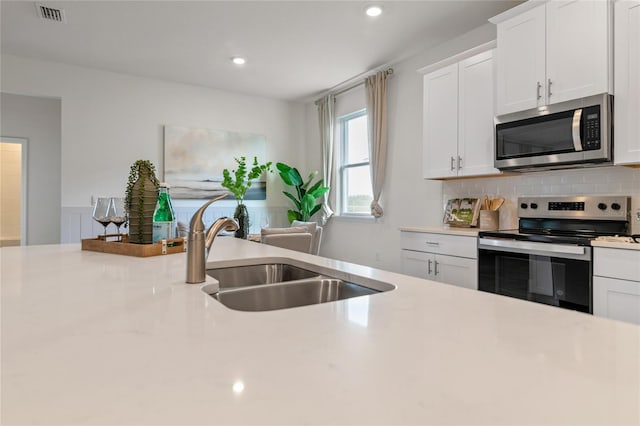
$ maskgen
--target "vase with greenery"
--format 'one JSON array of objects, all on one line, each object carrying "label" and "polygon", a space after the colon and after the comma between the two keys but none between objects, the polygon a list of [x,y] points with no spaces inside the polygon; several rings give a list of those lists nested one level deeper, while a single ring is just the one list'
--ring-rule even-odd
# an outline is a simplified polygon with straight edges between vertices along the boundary
[{"label": "vase with greenery", "polygon": [[265,172],[272,172],[271,166],[273,162],[268,162],[264,164],[259,164],[256,156],[253,161],[251,169],[248,169],[245,156],[234,159],[238,165],[237,169],[230,171],[227,169],[223,169],[223,181],[221,185],[232,193],[235,197],[238,203],[233,217],[238,221],[238,229],[235,233],[235,237],[246,239],[249,234],[249,215],[244,200],[247,191],[252,185],[252,181],[258,178]]},{"label": "vase with greenery", "polygon": [[131,167],[126,189],[125,200],[125,207],[128,214],[129,236],[129,241],[133,243],[146,244],[151,244],[153,236],[153,215],[158,196],[159,182],[155,173],[155,167],[149,160],[137,160]]},{"label": "vase with greenery", "polygon": [[275,164],[281,178],[286,185],[294,187],[296,191],[295,195],[283,190],[284,195],[288,197],[293,202],[295,209],[288,210],[288,219],[290,223],[296,220],[307,222],[322,206],[322,202],[316,202],[329,190],[329,186],[323,186],[323,179],[320,179],[314,183],[313,182],[318,173],[317,171],[310,173],[306,181],[303,180],[298,170],[284,163],[279,163]]}]

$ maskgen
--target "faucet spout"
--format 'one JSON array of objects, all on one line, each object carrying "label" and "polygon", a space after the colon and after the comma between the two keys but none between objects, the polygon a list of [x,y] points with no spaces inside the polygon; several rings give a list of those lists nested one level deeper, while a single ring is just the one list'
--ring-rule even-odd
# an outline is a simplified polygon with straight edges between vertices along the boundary
[{"label": "faucet spout", "polygon": [[205,282],[206,275],[205,266],[210,249],[215,237],[222,229],[229,230],[236,230],[238,227],[237,223],[232,219],[224,217],[216,220],[207,231],[205,239],[204,224],[202,218],[207,207],[213,203],[226,197],[226,193],[207,202],[196,211],[191,219],[188,236],[187,257],[186,283],[200,283]]},{"label": "faucet spout", "polygon": [[226,217],[221,217],[214,222],[209,228],[206,233],[205,244],[205,261],[208,256],[213,242],[216,236],[221,230],[230,231],[234,231],[238,230],[238,226],[237,222],[233,219]]}]

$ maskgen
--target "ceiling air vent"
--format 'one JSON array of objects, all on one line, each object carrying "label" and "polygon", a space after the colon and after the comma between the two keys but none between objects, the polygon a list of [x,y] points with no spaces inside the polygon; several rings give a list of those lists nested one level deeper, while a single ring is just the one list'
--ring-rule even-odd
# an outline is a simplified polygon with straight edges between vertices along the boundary
[{"label": "ceiling air vent", "polygon": [[65,22],[64,10],[47,6],[42,4],[35,4],[38,11],[38,15],[43,19],[58,22]]}]

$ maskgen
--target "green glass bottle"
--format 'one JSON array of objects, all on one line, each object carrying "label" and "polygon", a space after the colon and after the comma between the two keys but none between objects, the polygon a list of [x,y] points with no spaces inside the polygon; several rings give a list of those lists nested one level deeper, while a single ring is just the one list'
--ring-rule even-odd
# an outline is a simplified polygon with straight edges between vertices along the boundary
[{"label": "green glass bottle", "polygon": [[165,183],[160,183],[158,199],[156,205],[153,218],[153,242],[155,243],[164,239],[170,239],[175,238],[175,212],[172,206],[171,199],[169,192],[169,186]]}]

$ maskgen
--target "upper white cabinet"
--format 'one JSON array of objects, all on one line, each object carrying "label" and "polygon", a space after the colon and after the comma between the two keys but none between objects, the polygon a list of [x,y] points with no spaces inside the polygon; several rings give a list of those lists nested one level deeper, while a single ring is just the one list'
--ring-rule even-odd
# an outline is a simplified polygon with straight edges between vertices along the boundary
[{"label": "upper white cabinet", "polygon": [[614,157],[615,164],[640,164],[640,111],[640,0],[620,0],[615,3],[615,89],[614,100],[615,104],[614,119],[615,132]]},{"label": "upper white cabinet", "polygon": [[458,134],[458,64],[456,63],[424,76],[423,94],[423,173],[425,178],[457,176]]},{"label": "upper white cabinet", "polygon": [[611,54],[611,4],[607,1],[580,0],[566,1],[555,0],[544,3],[528,2],[491,19],[497,26],[497,59],[496,64],[497,86],[497,115],[528,109],[612,91]]},{"label": "upper white cabinet", "polygon": [[545,5],[542,5],[498,24],[497,29],[498,49],[496,55],[497,95],[497,113],[500,114],[532,108],[544,103],[545,65]]},{"label": "upper white cabinet", "polygon": [[428,72],[424,75],[423,96],[423,174],[424,178],[448,178],[462,176],[473,176],[500,173],[493,166],[494,70],[494,50],[488,50]]}]

